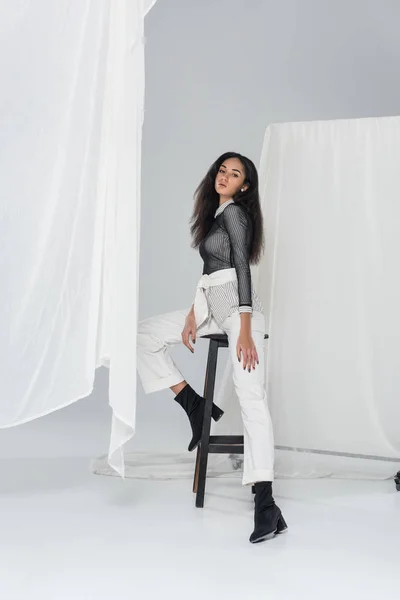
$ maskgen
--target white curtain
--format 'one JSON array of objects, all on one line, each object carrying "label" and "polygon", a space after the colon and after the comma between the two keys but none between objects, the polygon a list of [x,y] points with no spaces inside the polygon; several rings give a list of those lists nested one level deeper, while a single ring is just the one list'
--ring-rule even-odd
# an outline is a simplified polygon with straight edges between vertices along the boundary
[{"label": "white curtain", "polygon": [[[400,297],[400,280],[397,274],[400,251],[400,170],[400,117],[278,124],[269,126],[266,130],[259,170],[262,205],[265,223],[266,251],[260,263],[253,271],[253,279],[264,305],[268,332],[266,376],[269,403],[274,425],[276,452],[276,473],[278,477],[302,477],[391,478],[400,466],[400,352],[400,323],[398,316]],[[230,408],[223,430],[237,432],[242,428],[229,363],[217,399],[221,406]]]},{"label": "white curtain", "polygon": [[[273,419],[277,449],[277,474],[292,476],[313,476],[326,475],[390,477],[400,466],[400,321],[398,317],[400,302],[400,280],[398,276],[398,262],[400,254],[400,118],[382,118],[272,125],[266,132],[260,168],[260,180],[266,231],[266,253],[254,276],[265,307],[269,332],[267,374],[269,403]],[[382,461],[377,458],[398,459],[398,462]]]},{"label": "white curtain", "polygon": [[0,298],[1,376],[0,427],[13,426],[49,413],[92,393],[96,366],[110,366],[110,399],[113,415],[109,462],[119,474],[124,475],[122,446],[134,433],[136,386],[136,343],[140,207],[140,168],[144,89],[143,18],[155,0],[68,0],[4,1],[0,1],[0,68],[2,87],[0,102],[1,241],[0,268],[1,291]]}]

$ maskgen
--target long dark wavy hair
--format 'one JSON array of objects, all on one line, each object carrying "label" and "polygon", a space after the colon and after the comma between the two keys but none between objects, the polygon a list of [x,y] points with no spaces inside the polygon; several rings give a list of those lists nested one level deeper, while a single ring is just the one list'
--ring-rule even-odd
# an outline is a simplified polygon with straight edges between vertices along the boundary
[{"label": "long dark wavy hair", "polygon": [[258,185],[258,175],[254,163],[248,158],[238,153],[228,152],[222,155],[214,162],[201,182],[195,192],[195,204],[191,220],[192,247],[197,248],[209,232],[213,222],[215,213],[219,205],[219,195],[215,189],[215,180],[220,167],[227,160],[231,158],[239,159],[244,169],[245,178],[244,183],[249,187],[243,192],[239,191],[233,198],[234,202],[241,205],[245,209],[251,220],[253,227],[253,237],[250,255],[250,264],[257,264],[261,257],[264,247],[263,220],[261,209]]}]

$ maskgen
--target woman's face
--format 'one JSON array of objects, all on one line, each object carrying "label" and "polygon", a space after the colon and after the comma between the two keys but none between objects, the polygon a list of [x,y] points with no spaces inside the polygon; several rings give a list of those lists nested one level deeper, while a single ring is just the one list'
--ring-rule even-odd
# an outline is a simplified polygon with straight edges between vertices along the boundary
[{"label": "woman's face", "polygon": [[244,167],[238,158],[229,158],[222,163],[216,176],[215,183],[215,189],[220,196],[231,198],[237,194],[241,189],[245,190],[248,186],[244,184],[245,176]]}]

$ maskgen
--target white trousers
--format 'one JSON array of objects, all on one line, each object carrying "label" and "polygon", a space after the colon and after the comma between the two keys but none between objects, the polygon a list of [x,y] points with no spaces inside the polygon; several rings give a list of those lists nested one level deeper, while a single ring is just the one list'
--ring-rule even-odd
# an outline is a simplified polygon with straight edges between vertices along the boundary
[{"label": "white trousers", "polygon": [[[273,481],[274,445],[272,425],[266,399],[265,380],[265,318],[261,312],[253,312],[251,319],[252,336],[258,353],[259,363],[250,373],[237,358],[236,347],[240,329],[240,315],[238,311],[230,316],[219,326],[212,317],[197,329],[197,337],[214,333],[224,333],[228,335],[230,356],[232,361],[234,386],[239,399],[244,429],[244,462],[243,485],[248,485],[260,481]],[[141,321],[138,327],[138,341],[137,368],[145,393],[150,393],[174,386],[185,379],[176,366],[169,353],[169,347],[182,342],[181,335],[189,309],[160,315]]]}]

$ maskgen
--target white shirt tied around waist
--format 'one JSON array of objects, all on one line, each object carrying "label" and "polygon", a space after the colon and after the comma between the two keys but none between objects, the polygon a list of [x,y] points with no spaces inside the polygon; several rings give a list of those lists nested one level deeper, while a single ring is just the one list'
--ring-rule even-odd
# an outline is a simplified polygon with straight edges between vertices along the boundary
[{"label": "white shirt tied around waist", "polygon": [[[236,271],[233,267],[229,269],[225,269],[214,272],[209,275],[203,275],[200,279],[197,285],[196,294],[194,304],[194,311],[196,323],[196,326],[199,327],[210,317],[210,310],[205,291],[211,287],[220,286],[230,282],[237,281],[237,276]],[[247,312],[252,312],[252,307],[241,307]]]}]

